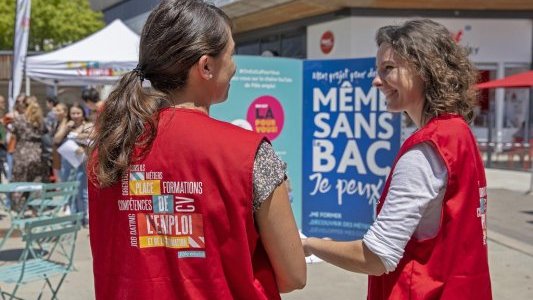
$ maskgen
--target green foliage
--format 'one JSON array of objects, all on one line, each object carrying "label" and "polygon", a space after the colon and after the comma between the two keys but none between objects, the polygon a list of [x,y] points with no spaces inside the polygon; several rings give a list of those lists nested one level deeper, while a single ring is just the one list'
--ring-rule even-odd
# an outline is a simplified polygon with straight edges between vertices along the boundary
[{"label": "green foliage", "polygon": [[[30,29],[29,44],[29,50],[39,50],[49,51],[79,40],[101,29],[104,25],[102,13],[93,11],[90,7],[88,0],[32,0]],[[0,0],[0,32],[5,33],[0,36],[0,49],[5,50],[11,50],[13,46],[13,42],[15,7],[16,0]]]},{"label": "green foliage", "polygon": [[15,6],[16,0],[0,0],[0,34],[0,49],[3,50],[12,49],[13,41]]}]

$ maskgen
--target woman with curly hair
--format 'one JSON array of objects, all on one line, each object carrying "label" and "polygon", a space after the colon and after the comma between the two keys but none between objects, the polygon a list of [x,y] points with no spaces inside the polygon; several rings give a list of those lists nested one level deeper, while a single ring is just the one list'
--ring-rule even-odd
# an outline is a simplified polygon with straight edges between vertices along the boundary
[{"label": "woman with curly hair", "polygon": [[[46,170],[41,158],[42,150],[41,146],[42,142],[42,136],[44,132],[43,113],[41,108],[37,102],[27,96],[23,103],[25,109],[23,114],[14,115],[12,126],[12,133],[17,141],[16,147],[13,156],[13,165],[12,182],[40,182],[46,179]],[[19,193],[14,193],[12,200],[12,208],[17,211],[21,208],[22,202]]]},{"label": "woman with curly hair", "polygon": [[15,136],[17,140],[17,145],[13,155],[14,161],[12,182],[21,182],[42,181],[44,172],[43,165],[41,159],[41,149],[42,137],[44,129],[43,118],[43,113],[41,107],[34,101],[28,101],[24,114],[15,117],[13,123],[13,128],[12,132]]},{"label": "woman with curly hair", "polygon": [[485,172],[475,140],[468,125],[473,116],[472,110],[475,100],[476,70],[468,59],[465,51],[453,41],[449,32],[444,26],[430,20],[411,20],[400,26],[388,26],[380,28],[377,33],[377,76],[372,83],[386,95],[388,111],[407,113],[419,129],[404,142],[397,156],[377,207],[378,216],[362,240],[342,242],[311,238],[302,241],[307,254],[314,254],[335,265],[351,271],[369,274],[368,299],[492,299],[487,255],[485,214],[487,201]]}]

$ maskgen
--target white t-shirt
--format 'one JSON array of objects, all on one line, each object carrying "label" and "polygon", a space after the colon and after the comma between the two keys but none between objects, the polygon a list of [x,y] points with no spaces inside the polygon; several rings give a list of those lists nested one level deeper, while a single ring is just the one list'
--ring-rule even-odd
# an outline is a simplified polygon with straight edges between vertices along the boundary
[{"label": "white t-shirt", "polygon": [[442,201],[446,190],[447,174],[446,166],[434,148],[429,143],[423,143],[413,147],[399,159],[392,175],[390,186],[385,202],[379,214],[369,230],[364,236],[363,241],[368,248],[381,259],[388,273],[395,270],[398,263],[403,256],[405,247],[412,236],[419,240],[431,238],[437,234],[439,228],[442,208]]}]

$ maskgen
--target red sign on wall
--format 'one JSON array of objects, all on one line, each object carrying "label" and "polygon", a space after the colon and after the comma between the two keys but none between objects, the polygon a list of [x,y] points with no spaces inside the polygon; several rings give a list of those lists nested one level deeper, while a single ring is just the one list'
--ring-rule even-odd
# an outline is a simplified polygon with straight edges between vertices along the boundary
[{"label": "red sign on wall", "polygon": [[332,32],[330,31],[325,31],[321,37],[320,42],[320,47],[323,53],[325,54],[329,54],[332,50],[334,46],[334,36]]}]

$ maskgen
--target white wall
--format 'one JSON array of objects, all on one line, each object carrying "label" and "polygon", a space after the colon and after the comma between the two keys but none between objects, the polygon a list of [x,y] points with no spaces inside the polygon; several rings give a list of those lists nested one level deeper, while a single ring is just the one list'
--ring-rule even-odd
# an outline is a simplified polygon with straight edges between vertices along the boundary
[{"label": "white wall", "polygon": [[[307,51],[308,58],[348,58],[353,57],[351,49],[351,33],[350,29],[351,25],[351,18],[344,18],[346,19],[337,20],[325,23],[318,25],[309,26],[307,30]],[[320,41],[323,33],[330,30],[334,36],[334,46],[330,53],[326,54],[322,53],[320,46]]]},{"label": "white wall", "polygon": [[[454,34],[461,33],[460,44],[472,50],[470,58],[477,63],[495,63],[499,62],[514,63],[530,63],[531,59],[533,20],[527,19],[456,19],[434,18],[432,19],[444,25]],[[387,25],[399,25],[409,18],[359,17],[350,17],[344,19],[308,26],[307,31],[307,48],[308,58],[314,59],[329,58],[350,58],[375,56],[376,48],[374,39],[375,33],[379,27]],[[320,39],[323,33],[329,30],[335,34],[335,45],[331,53],[325,55],[320,48]]]}]

